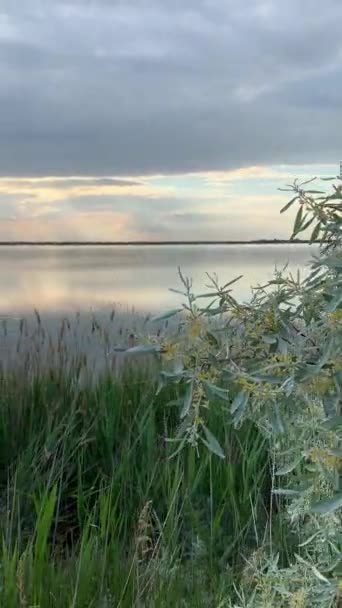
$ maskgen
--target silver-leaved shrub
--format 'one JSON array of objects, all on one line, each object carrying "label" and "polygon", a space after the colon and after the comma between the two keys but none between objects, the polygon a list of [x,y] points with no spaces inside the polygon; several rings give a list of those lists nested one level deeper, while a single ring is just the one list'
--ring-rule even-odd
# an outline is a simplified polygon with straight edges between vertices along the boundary
[{"label": "silver-leaved shrub", "polygon": [[228,450],[210,430],[210,408],[223,407],[236,428],[247,420],[253,422],[268,439],[271,457],[272,499],[278,506],[277,516],[284,519],[295,546],[287,567],[281,566],[272,533],[272,520],[275,516],[271,508],[263,543],[256,555],[246,556],[246,568],[237,592],[238,601],[233,608],[316,607],[325,608],[342,605],[342,423],[341,398],[342,364],[342,186],[337,178],[332,178],[332,193],[316,188],[313,180],[288,186],[292,198],[282,211],[298,204],[292,239],[305,234],[317,253],[312,259],[309,275],[305,279],[276,271],[273,280],[253,290],[252,300],[247,304],[238,303],[232,296],[232,282],[221,286],[216,276],[211,276],[209,292],[197,295],[193,290],[192,281],[180,274],[184,304],[180,315],[182,330],[164,345],[165,356],[173,362],[162,375],[159,390],[169,383],[177,383],[181,389],[179,433],[173,439],[176,453],[189,443],[200,454],[204,446],[219,458],[228,458]]}]

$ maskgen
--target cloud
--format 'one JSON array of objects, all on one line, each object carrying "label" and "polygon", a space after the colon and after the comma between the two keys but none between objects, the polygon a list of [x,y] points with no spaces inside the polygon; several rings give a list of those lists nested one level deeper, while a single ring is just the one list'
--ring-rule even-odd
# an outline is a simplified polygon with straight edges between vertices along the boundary
[{"label": "cloud", "polygon": [[87,188],[91,187],[98,188],[103,186],[116,187],[131,187],[141,185],[141,182],[127,179],[122,179],[110,177],[69,177],[67,178],[46,176],[48,177],[36,178],[25,178],[21,177],[20,179],[2,177],[0,184],[2,188],[5,188],[22,191],[24,189],[38,190],[44,188],[57,188],[61,190],[69,190],[73,188]]},{"label": "cloud", "polygon": [[[130,178],[123,180],[114,177],[58,178],[54,177],[36,178],[0,178],[0,240],[36,239],[79,240],[189,240],[275,238],[286,238],[290,235],[293,218],[290,212],[280,216],[279,211],[288,199],[288,193],[277,190],[297,176],[300,180],[312,177],[313,166],[288,167],[279,165],[236,170],[170,175],[139,176],[134,180]],[[336,174],[336,166],[323,165],[316,168],[318,175],[327,176]]]},{"label": "cloud", "polygon": [[275,0],[191,0],[185,4],[179,0],[133,0],[129,2],[102,0],[44,2],[40,0],[3,0],[0,17],[0,130],[2,145],[0,151],[0,171],[3,176],[86,175],[90,176],[166,174],[233,169],[255,165],[338,162],[341,148],[338,127],[342,118],[342,43],[340,32],[342,5],[336,0],[313,6],[309,0],[290,0],[282,3]]}]

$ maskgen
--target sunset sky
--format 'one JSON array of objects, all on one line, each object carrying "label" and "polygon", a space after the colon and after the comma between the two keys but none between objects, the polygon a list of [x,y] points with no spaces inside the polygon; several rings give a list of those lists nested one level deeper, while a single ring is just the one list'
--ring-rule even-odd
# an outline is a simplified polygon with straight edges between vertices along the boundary
[{"label": "sunset sky", "polygon": [[318,4],[305,0],[139,0],[1,0],[0,13],[0,240],[88,240],[237,239],[288,237],[292,216],[279,216],[279,209],[287,198],[278,188],[298,177],[337,175],[342,151],[342,2],[333,0]]}]

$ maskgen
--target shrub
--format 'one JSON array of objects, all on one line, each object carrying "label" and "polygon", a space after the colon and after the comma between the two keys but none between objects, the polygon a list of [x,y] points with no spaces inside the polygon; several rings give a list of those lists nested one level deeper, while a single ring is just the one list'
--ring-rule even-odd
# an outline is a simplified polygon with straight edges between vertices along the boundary
[{"label": "shrub", "polygon": [[[229,459],[229,445],[222,443],[210,425],[213,407],[221,407],[232,424],[239,428],[246,420],[254,423],[269,441],[272,473],[271,506],[266,534],[261,553],[248,557],[242,584],[237,591],[237,607],[330,607],[339,605],[342,588],[342,423],[341,406],[342,348],[342,185],[334,185],[331,195],[314,187],[311,181],[302,183],[295,182],[287,188],[294,195],[282,211],[297,203],[299,207],[294,224],[292,240],[310,229],[309,241],[319,245],[319,254],[312,258],[309,276],[303,279],[277,271],[272,281],[255,289],[250,304],[239,304],[231,294],[232,282],[221,286],[216,276],[210,277],[211,292],[195,295],[191,280],[180,274],[184,299],[183,330],[168,347],[178,361],[173,373],[162,374],[161,387],[173,382],[183,387],[179,427],[174,439],[177,452],[189,443],[200,455],[204,447],[223,460]],[[284,561],[281,541],[276,538],[278,511],[296,540],[293,550]],[[201,303],[209,297],[209,305]]]}]

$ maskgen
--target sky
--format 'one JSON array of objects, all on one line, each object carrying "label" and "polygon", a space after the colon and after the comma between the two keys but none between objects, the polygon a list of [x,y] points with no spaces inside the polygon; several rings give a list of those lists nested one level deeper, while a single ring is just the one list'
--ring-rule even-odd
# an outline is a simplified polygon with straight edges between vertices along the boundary
[{"label": "sky", "polygon": [[293,216],[278,214],[288,195],[278,189],[295,179],[338,174],[342,149],[342,2],[337,0],[314,3],[310,0],[107,0],[1,0],[0,13],[0,240],[191,240],[288,238]]}]

